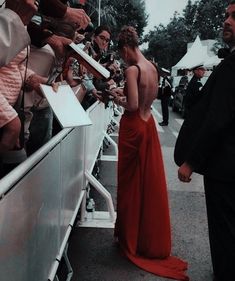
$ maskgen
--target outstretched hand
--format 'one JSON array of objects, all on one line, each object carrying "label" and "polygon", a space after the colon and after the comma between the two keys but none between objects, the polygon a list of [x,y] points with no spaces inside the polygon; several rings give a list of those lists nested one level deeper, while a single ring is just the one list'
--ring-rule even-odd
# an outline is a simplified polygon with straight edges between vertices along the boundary
[{"label": "outstretched hand", "polygon": [[110,90],[110,94],[115,97],[123,97],[124,96],[123,89],[118,87],[114,87],[116,88],[113,88]]},{"label": "outstretched hand", "polygon": [[26,86],[28,91],[35,90],[42,98],[43,96],[43,95],[40,88],[40,84],[46,84],[48,78],[46,77],[41,76],[36,74],[32,74],[26,81]]},{"label": "outstretched hand", "polygon": [[79,9],[75,8],[67,7],[67,10],[64,19],[69,22],[71,22],[77,25],[78,29],[85,29],[90,22],[91,21],[89,17],[85,12],[83,9]]},{"label": "outstretched hand", "polygon": [[55,34],[49,37],[45,40],[47,44],[49,44],[54,51],[57,58],[63,58],[68,49],[67,49],[69,44],[70,45],[72,42],[72,40],[65,37],[56,35]]}]

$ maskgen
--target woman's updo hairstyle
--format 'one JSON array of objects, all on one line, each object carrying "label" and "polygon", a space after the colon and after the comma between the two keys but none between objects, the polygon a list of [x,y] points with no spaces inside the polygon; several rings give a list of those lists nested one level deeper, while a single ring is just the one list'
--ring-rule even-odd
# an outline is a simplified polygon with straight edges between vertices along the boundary
[{"label": "woman's updo hairstyle", "polygon": [[124,46],[128,46],[134,49],[134,48],[138,47],[139,44],[139,40],[138,35],[135,28],[131,26],[124,26],[121,30],[118,36],[118,49],[122,49]]}]

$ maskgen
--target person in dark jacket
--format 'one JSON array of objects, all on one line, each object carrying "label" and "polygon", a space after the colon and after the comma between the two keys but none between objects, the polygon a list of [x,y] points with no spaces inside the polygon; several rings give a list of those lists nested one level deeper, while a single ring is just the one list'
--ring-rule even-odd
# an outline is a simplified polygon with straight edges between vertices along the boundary
[{"label": "person in dark jacket", "polygon": [[161,126],[168,126],[169,116],[169,104],[171,93],[171,88],[172,88],[170,80],[168,77],[170,75],[170,71],[164,68],[161,68],[160,71],[160,75],[162,78],[160,90],[161,94],[162,95],[158,98],[161,100],[162,118],[163,119],[161,123],[160,121],[159,124]]},{"label": "person in dark jacket", "polygon": [[235,240],[235,129],[235,85],[234,81],[235,67],[235,2],[234,0],[227,6],[223,30],[223,39],[230,49],[230,53],[216,68],[210,76],[202,89],[202,98],[192,109],[182,125],[176,144],[174,153],[175,161],[179,166],[178,175],[179,179],[184,182],[190,182],[192,173],[197,172],[203,174],[205,191],[211,253],[214,275],[216,281],[229,281],[234,280]]},{"label": "person in dark jacket", "polygon": [[188,84],[186,91],[185,100],[185,118],[188,114],[188,113],[193,106],[200,100],[201,96],[201,89],[203,85],[201,82],[201,79],[204,75],[206,70],[204,66],[202,65],[196,65],[198,66],[194,66],[191,70],[193,71],[193,76]]}]

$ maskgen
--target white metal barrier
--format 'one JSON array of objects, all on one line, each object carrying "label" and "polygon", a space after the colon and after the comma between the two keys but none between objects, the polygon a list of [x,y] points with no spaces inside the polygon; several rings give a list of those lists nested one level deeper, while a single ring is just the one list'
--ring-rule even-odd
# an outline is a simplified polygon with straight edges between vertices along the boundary
[{"label": "white metal barrier", "polygon": [[54,280],[59,263],[66,247],[69,236],[79,209],[82,203],[81,218],[81,225],[86,222],[85,205],[87,183],[90,182],[103,196],[107,202],[108,210],[105,222],[109,221],[112,228],[115,218],[115,214],[111,195],[92,175],[92,171],[109,123],[112,116],[111,109],[104,109],[104,105],[97,102],[87,111],[93,122],[92,126],[63,130],[50,141],[0,181],[0,281],[25,281],[33,281]]},{"label": "white metal barrier", "polygon": [[[93,126],[86,128],[85,145],[85,177],[87,181],[86,184],[89,182],[104,198],[106,202],[107,206],[107,212],[95,211],[93,220],[86,220],[86,199],[85,195],[84,198],[81,210],[81,219],[79,225],[82,227],[109,227],[113,228],[116,216],[111,195],[98,181],[92,174],[92,171],[101,148],[103,143],[104,137],[107,137],[106,133],[107,129],[112,117],[112,106],[105,110],[104,111],[103,104],[97,102],[91,107],[87,111],[91,120],[92,120]],[[117,148],[115,151],[117,152]]]}]

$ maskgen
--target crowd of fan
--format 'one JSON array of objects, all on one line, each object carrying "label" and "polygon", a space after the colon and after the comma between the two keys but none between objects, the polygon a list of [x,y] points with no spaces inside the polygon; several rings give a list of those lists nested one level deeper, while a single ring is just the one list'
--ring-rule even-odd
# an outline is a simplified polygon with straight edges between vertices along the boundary
[{"label": "crowd of fan", "polygon": [[[0,10],[0,21],[2,37],[0,43],[2,52],[0,60],[0,161],[0,176],[1,178],[52,138],[61,128],[54,117],[52,110],[40,89],[40,84],[49,84],[56,90],[59,83],[69,84],[85,110],[93,103],[98,100],[103,101],[107,107],[110,101],[108,91],[114,87],[122,86],[123,80],[123,72],[114,53],[110,52],[111,32],[109,26],[100,26],[94,28],[88,16],[81,5],[73,3],[77,1],[51,0],[18,0],[6,0]],[[73,42],[77,44],[93,58],[109,70],[111,76],[107,79],[97,78],[90,70],[86,69],[69,46]]]}]

